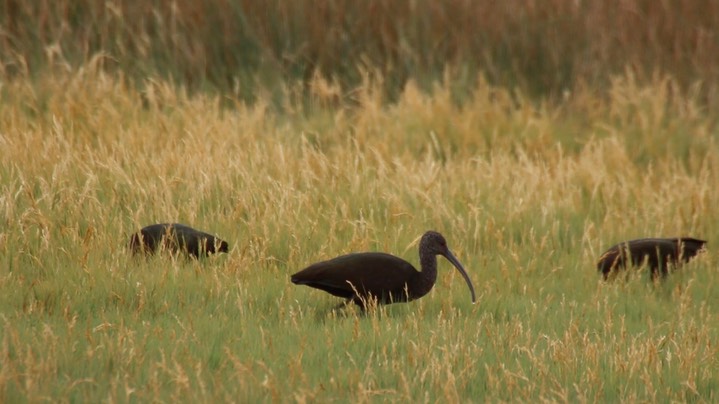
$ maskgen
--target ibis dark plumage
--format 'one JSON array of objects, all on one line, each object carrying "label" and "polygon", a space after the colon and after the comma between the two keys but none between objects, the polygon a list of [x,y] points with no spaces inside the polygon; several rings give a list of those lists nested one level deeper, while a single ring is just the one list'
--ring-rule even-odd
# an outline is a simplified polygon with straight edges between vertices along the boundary
[{"label": "ibis dark plumage", "polygon": [[669,264],[675,266],[687,262],[705,247],[706,241],[698,239],[685,237],[686,238],[648,238],[625,241],[614,245],[599,258],[597,265],[598,270],[602,273],[605,280],[609,277],[610,273],[616,269],[643,265],[645,261],[651,272],[653,278],[659,275],[667,276]]},{"label": "ibis dark plumage", "polygon": [[473,304],[476,300],[475,292],[470,279],[464,268],[447,246],[445,238],[439,232],[429,231],[422,236],[419,246],[419,252],[421,271],[417,271],[410,263],[398,257],[388,254],[376,252],[355,253],[341,256],[333,259],[313,264],[291,276],[291,281],[298,285],[305,285],[319,289],[352,302],[365,309],[369,303],[375,301],[379,304],[387,304],[412,301],[426,295],[433,287],[437,278],[437,255],[442,255],[454,265],[463,277],[469,287]]},{"label": "ibis dark plumage", "polygon": [[181,252],[197,258],[213,253],[228,252],[228,243],[212,235],[182,224],[174,223],[163,223],[146,226],[131,236],[129,245],[130,249],[134,254],[141,253],[150,254],[162,249],[175,253]]}]

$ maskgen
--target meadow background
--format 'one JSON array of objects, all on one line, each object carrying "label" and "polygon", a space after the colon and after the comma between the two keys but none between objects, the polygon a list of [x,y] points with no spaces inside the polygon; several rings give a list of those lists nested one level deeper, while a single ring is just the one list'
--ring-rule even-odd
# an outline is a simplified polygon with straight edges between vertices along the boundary
[{"label": "meadow background", "polygon": [[[719,153],[717,120],[719,72],[719,3],[708,0],[690,2],[614,1],[298,1],[120,2],[3,0],[0,9],[0,402],[192,401],[268,402],[669,401],[716,402],[719,398],[719,300],[716,245],[719,238]],[[465,283],[443,258],[436,289],[416,302],[387,306],[365,316],[353,309],[332,313],[338,299],[316,290],[291,285],[289,275],[311,263],[353,251],[387,251],[417,263],[417,237],[430,228],[442,232],[475,283],[479,302],[472,306]],[[632,272],[628,279],[606,284],[596,272],[595,261],[608,246],[630,238],[686,235],[709,240],[708,251],[661,283],[652,283],[646,271]],[[130,234],[146,224],[179,221],[228,239],[232,251],[200,261],[164,256],[133,258],[125,248]]]}]

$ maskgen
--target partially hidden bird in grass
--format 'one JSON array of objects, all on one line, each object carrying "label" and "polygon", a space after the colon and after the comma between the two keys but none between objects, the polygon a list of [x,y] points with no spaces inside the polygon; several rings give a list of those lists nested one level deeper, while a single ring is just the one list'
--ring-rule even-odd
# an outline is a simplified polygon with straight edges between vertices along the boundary
[{"label": "partially hidden bird in grass", "polygon": [[652,278],[656,278],[660,275],[664,278],[668,273],[669,266],[676,267],[687,262],[703,250],[707,241],[688,237],[681,238],[647,238],[631,240],[618,243],[602,254],[597,263],[597,270],[602,273],[605,280],[615,271],[629,267],[647,265],[651,272]]},{"label": "partially hidden bird in grass", "polygon": [[174,254],[181,253],[197,258],[211,254],[222,252],[228,252],[228,243],[210,234],[179,223],[164,223],[150,225],[145,227],[130,237],[129,248],[135,254],[143,253],[150,254],[160,251],[165,250]]}]

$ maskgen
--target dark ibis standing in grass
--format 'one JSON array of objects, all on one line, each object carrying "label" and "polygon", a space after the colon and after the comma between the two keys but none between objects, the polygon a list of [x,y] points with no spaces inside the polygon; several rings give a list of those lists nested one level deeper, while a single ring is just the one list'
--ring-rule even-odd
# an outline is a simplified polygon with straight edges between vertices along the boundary
[{"label": "dark ibis standing in grass", "polygon": [[166,250],[172,253],[184,253],[197,258],[201,256],[206,256],[211,253],[228,252],[228,243],[210,234],[203,232],[182,224],[174,223],[164,223],[162,224],[155,224],[147,226],[131,236],[129,245],[130,249],[134,254],[141,253],[150,254],[160,250]]},{"label": "dark ibis standing in grass", "polygon": [[653,279],[659,275],[663,277],[667,275],[669,265],[677,266],[688,261],[704,248],[706,241],[693,238],[646,238],[626,241],[614,245],[599,258],[597,265],[598,270],[602,272],[604,279],[607,280],[612,271],[632,266],[640,266],[645,264],[650,268]]},{"label": "dark ibis standing in grass", "polygon": [[374,302],[378,304],[387,304],[412,301],[426,295],[433,287],[437,278],[437,255],[442,255],[454,265],[462,275],[469,287],[473,303],[476,302],[475,292],[470,279],[462,265],[448,248],[445,238],[439,232],[429,231],[422,236],[419,246],[419,251],[421,271],[417,271],[411,264],[403,259],[389,254],[377,252],[356,253],[345,255],[329,260],[313,264],[291,276],[291,281],[298,285],[305,285],[325,291],[335,296],[347,299],[347,303],[352,302],[364,309]]}]

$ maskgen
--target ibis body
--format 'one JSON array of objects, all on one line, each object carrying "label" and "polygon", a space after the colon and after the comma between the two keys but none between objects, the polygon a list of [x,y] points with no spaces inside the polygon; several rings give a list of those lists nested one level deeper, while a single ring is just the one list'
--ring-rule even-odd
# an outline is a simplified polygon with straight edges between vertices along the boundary
[{"label": "ibis body", "polygon": [[470,289],[473,304],[476,300],[474,289],[470,279],[462,265],[448,248],[445,239],[440,233],[429,231],[422,236],[419,249],[421,271],[417,271],[410,263],[401,258],[389,254],[377,252],[354,253],[313,264],[291,276],[291,280],[294,284],[305,285],[321,290],[354,303],[364,309],[372,302],[379,304],[387,304],[412,301],[426,295],[433,287],[437,278],[437,255],[442,255],[453,264],[464,278]]},{"label": "ibis body", "polygon": [[667,276],[669,265],[677,266],[688,261],[704,248],[707,241],[693,238],[685,237],[683,238],[648,238],[625,241],[617,244],[608,249],[599,259],[597,265],[598,270],[603,274],[604,279],[607,279],[612,271],[633,266],[640,266],[645,264],[649,267],[653,278],[659,275]]},{"label": "ibis body", "polygon": [[184,253],[197,258],[201,256],[206,256],[211,253],[228,252],[228,243],[212,235],[185,225],[177,223],[163,223],[146,226],[131,236],[129,245],[130,249],[134,254],[141,253],[150,254],[163,249],[173,253]]}]

